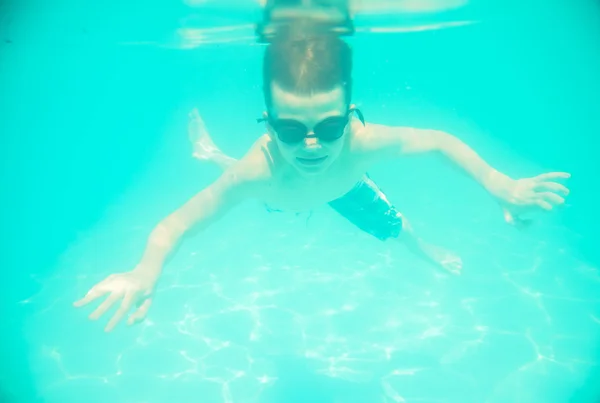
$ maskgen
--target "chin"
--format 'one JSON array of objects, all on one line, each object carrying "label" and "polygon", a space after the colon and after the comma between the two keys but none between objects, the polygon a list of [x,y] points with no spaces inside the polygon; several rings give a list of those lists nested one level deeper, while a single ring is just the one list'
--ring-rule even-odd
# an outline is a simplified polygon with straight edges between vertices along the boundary
[{"label": "chin", "polygon": [[309,177],[317,176],[323,173],[328,169],[326,168],[315,168],[307,169],[303,167],[300,167],[296,166],[296,169],[302,176]]},{"label": "chin", "polygon": [[318,163],[311,163],[309,164],[303,163],[297,160],[294,161],[294,165],[299,172],[306,176],[311,176],[318,175],[326,171],[331,165],[331,159],[332,158],[328,157],[322,161]]}]

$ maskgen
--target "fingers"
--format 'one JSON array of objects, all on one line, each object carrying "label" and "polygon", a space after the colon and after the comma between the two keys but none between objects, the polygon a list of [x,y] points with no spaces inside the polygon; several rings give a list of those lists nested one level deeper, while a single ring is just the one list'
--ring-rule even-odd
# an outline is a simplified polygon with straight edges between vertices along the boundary
[{"label": "fingers", "polygon": [[454,275],[458,276],[462,274],[462,267],[450,267],[452,268],[447,268],[448,272]]},{"label": "fingers", "polygon": [[555,179],[567,179],[571,177],[572,176],[568,173],[564,172],[550,172],[552,173],[547,173],[539,175],[534,178],[539,181],[543,181]]},{"label": "fingers", "polygon": [[570,192],[568,188],[563,185],[559,183],[553,182],[543,182],[536,185],[536,188],[540,190],[545,190],[554,192],[559,193],[565,196],[567,196]]},{"label": "fingers", "polygon": [[565,200],[564,198],[554,193],[548,192],[543,192],[538,195],[544,200],[544,201],[550,204],[559,205],[560,205],[564,204]]},{"label": "fingers", "polygon": [[543,209],[547,211],[551,211],[553,207],[550,203],[544,200],[540,199],[538,199],[537,201],[536,199],[536,204]]},{"label": "fingers", "polygon": [[74,307],[81,307],[86,305],[104,295],[109,292],[106,290],[101,289],[100,284],[95,286],[94,286],[83,298],[73,303]]},{"label": "fingers", "polygon": [[454,269],[449,269],[449,272],[454,275],[458,276],[462,274],[462,269],[452,268]]},{"label": "fingers", "polygon": [[146,316],[152,302],[152,298],[147,298],[142,304],[128,319],[128,325],[132,325],[135,323],[142,321]]},{"label": "fingers", "polygon": [[101,316],[109,309],[111,308],[113,304],[121,298],[121,295],[120,295],[116,293],[112,293],[99,307],[88,316],[92,320],[96,320]]},{"label": "fingers", "polygon": [[105,328],[105,332],[109,332],[114,328],[130,309],[134,299],[135,293],[129,293],[125,295],[120,306],[108,323]]}]

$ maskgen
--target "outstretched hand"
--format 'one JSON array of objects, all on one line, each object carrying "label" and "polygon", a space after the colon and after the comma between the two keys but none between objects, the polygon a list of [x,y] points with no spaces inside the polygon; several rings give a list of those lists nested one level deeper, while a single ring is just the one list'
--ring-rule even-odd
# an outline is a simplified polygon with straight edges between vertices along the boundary
[{"label": "outstretched hand", "polygon": [[151,296],[154,286],[154,281],[151,281],[147,276],[135,271],[111,275],[91,288],[84,298],[74,303],[74,307],[82,307],[107,294],[109,296],[88,316],[92,320],[97,320],[115,304],[120,300],[122,300],[120,305],[116,312],[105,327],[105,331],[108,332],[112,330],[130,310],[133,306],[137,307],[136,311],[131,314],[128,319],[128,324],[131,325],[144,319],[152,302]]},{"label": "outstretched hand", "polygon": [[529,225],[532,221],[522,218],[521,215],[532,211],[551,211],[564,205],[566,196],[570,193],[569,189],[557,181],[570,178],[570,174],[563,172],[552,172],[543,174],[530,178],[512,180],[507,186],[500,201],[504,211],[504,217],[506,222],[519,227]]}]

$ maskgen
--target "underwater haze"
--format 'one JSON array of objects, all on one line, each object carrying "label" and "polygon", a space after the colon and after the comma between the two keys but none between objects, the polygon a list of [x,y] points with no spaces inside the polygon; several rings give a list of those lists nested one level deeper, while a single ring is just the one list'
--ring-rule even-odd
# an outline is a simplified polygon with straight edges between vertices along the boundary
[{"label": "underwater haze", "polygon": [[103,331],[107,318],[91,322],[87,317],[94,307],[76,309],[71,305],[108,274],[131,270],[140,259],[150,230],[164,217],[220,175],[217,168],[194,159],[187,134],[188,112],[197,107],[215,142],[228,154],[240,158],[265,129],[255,121],[263,111],[261,62],[265,46],[256,42],[252,27],[262,15],[257,3],[249,1],[99,1],[0,3],[0,120],[2,253],[0,263],[0,402],[16,403],[299,403],[596,403],[600,397],[600,288],[599,215],[600,53],[600,3],[589,0],[533,2],[358,2],[355,34],[346,38],[354,51],[354,100],[369,122],[442,130],[458,136],[493,166],[513,177],[528,177],[551,171],[569,171],[571,193],[560,211],[538,216],[532,226],[521,231],[505,223],[500,208],[476,183],[433,156],[413,157],[376,166],[369,174],[425,238],[456,251],[465,262],[461,277],[437,272],[391,242],[381,242],[357,229],[325,205],[308,215],[269,212],[257,204],[242,205],[208,230],[187,239],[165,269],[146,321],[130,328],[121,323],[111,334]]}]

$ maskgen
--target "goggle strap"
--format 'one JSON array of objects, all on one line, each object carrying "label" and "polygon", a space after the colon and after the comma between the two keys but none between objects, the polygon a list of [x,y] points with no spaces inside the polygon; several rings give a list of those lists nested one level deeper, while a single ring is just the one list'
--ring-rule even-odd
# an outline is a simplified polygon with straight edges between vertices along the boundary
[{"label": "goggle strap", "polygon": [[357,116],[360,121],[363,125],[363,126],[367,126],[366,125],[363,113],[357,108],[353,106],[350,109],[350,113],[354,112]]}]

